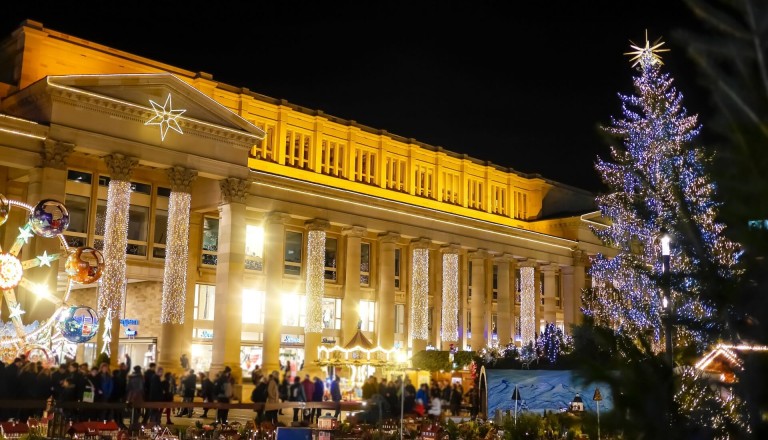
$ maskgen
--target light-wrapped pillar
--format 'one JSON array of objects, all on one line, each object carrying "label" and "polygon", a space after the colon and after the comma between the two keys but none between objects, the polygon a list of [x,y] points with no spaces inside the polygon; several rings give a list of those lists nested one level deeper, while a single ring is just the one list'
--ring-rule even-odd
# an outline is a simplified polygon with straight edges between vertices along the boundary
[{"label": "light-wrapped pillar", "polygon": [[284,251],[285,223],[291,219],[288,214],[279,212],[270,212],[265,219],[264,250],[265,259],[264,264],[265,286],[265,313],[262,351],[263,355],[262,369],[265,375],[270,373],[274,370],[280,371],[279,353],[282,330],[282,281],[284,266]]},{"label": "light-wrapped pillar", "polygon": [[111,310],[112,323],[110,334],[101,334],[99,351],[110,353],[111,363],[116,364],[118,352],[120,310],[125,298],[126,286],[126,261],[127,229],[129,217],[131,186],[130,180],[132,172],[138,163],[137,159],[124,156],[120,154],[111,154],[104,158],[110,177],[108,189],[104,237],[104,248],[102,253],[105,261],[104,271],[100,280],[97,303],[97,311],[100,317],[106,317]]},{"label": "light-wrapped pillar", "polygon": [[538,296],[535,286],[535,269],[533,265],[529,263],[520,263],[521,289],[521,304],[520,308],[521,330],[521,342],[523,347],[529,343],[535,341],[537,329],[536,320],[536,312]]},{"label": "light-wrapped pillar", "polygon": [[308,232],[306,259],[306,309],[305,346],[304,368],[307,374],[317,375],[322,371],[316,363],[318,356],[318,348],[320,344],[323,329],[322,316],[322,302],[324,295],[325,277],[325,263],[326,231],[330,226],[329,221],[318,219],[305,222]]},{"label": "light-wrapped pillar", "polygon": [[182,353],[185,353],[183,341],[187,290],[187,275],[189,244],[190,205],[191,201],[190,186],[197,176],[197,171],[186,169],[182,167],[171,167],[167,171],[171,189],[168,210],[167,234],[161,309],[161,338],[158,342],[158,365],[163,367],[167,371],[180,371],[179,359]]},{"label": "light-wrapped pillar", "polygon": [[214,326],[211,371],[212,376],[227,366],[231,367],[233,377],[239,379],[241,375],[240,359],[242,330],[242,301],[243,279],[245,268],[246,216],[246,203],[248,181],[235,178],[227,178],[219,182],[221,197],[219,208],[219,227],[216,278],[216,304],[214,312]]},{"label": "light-wrapped pillar", "polygon": [[505,254],[495,258],[494,260],[498,268],[497,273],[498,286],[497,289],[497,338],[499,345],[503,347],[512,342],[512,336],[511,332],[513,311],[513,303],[510,297],[510,256]]},{"label": "light-wrapped pillar", "polygon": [[429,259],[429,252],[430,240],[425,238],[417,239],[412,242],[412,247],[410,297],[410,323],[409,327],[411,338],[411,343],[414,354],[426,348],[429,335],[428,330]]},{"label": "light-wrapped pillar", "polygon": [[397,243],[400,238],[399,234],[392,232],[388,232],[379,235],[379,286],[377,298],[378,307],[377,328],[378,326],[377,335],[378,345],[386,349],[394,348],[395,319],[395,250]]},{"label": "light-wrapped pillar", "polygon": [[441,313],[442,317],[441,322],[442,326],[441,331],[442,350],[447,350],[451,344],[457,345],[459,339],[458,326],[459,308],[459,255],[460,247],[457,245],[449,245],[442,248],[442,295]]},{"label": "light-wrapped pillar", "polygon": [[487,330],[487,318],[485,313],[486,291],[486,261],[489,257],[488,251],[481,249],[469,254],[469,258],[472,264],[472,280],[471,289],[472,293],[470,303],[470,315],[471,335],[470,344],[473,351],[479,350],[487,346],[488,342],[486,338]]}]

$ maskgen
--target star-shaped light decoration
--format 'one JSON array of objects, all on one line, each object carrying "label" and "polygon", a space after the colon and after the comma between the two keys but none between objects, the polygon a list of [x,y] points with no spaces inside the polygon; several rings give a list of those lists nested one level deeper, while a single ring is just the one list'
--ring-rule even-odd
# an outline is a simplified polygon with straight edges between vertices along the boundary
[{"label": "star-shaped light decoration", "polygon": [[646,67],[646,63],[650,63],[650,65],[663,65],[661,58],[658,54],[661,52],[668,52],[670,49],[663,49],[659,48],[665,43],[658,39],[652,45],[649,43],[646,30],[645,46],[641,47],[630,41],[631,45],[631,48],[635,49],[634,51],[625,53],[625,55],[634,55],[629,61],[633,62],[632,67],[636,67],[638,63],[642,67]]},{"label": "star-shaped light decoration", "polygon": [[46,250],[43,254],[44,255],[38,256],[36,258],[39,262],[39,267],[48,266],[46,267],[51,267],[50,263],[53,259],[53,257],[48,255]]},{"label": "star-shaped light decoration", "polygon": [[33,235],[28,228],[24,227],[19,227],[20,234],[18,235],[17,239],[23,240],[25,244],[27,244],[29,239],[33,237]]},{"label": "star-shaped light decoration", "polygon": [[9,306],[10,311],[9,318],[13,319],[14,318],[20,318],[22,314],[23,314],[27,313],[25,311],[21,309],[21,305],[17,303],[18,304],[10,305]]},{"label": "star-shaped light decoration", "polygon": [[161,130],[161,142],[165,138],[169,128],[174,130],[179,133],[183,134],[182,130],[177,121],[177,120],[187,109],[173,109],[171,96],[169,93],[164,105],[160,105],[152,100],[148,100],[156,114],[144,124],[147,125],[159,125]]}]

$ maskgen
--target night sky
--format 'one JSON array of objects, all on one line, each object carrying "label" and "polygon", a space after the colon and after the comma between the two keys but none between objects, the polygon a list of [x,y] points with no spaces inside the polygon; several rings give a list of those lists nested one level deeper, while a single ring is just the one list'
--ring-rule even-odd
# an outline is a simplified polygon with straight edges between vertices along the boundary
[{"label": "night sky", "polygon": [[26,18],[42,22],[48,28],[189,70],[209,72],[215,80],[303,106],[401,136],[589,190],[603,189],[593,165],[597,156],[607,157],[608,144],[597,128],[621,113],[618,93],[632,93],[632,69],[628,60],[629,41],[643,45],[646,28],[651,41],[662,37],[672,51],[664,54],[665,72],[671,73],[689,111],[700,115],[706,131],[706,99],[697,81],[698,77],[684,50],[671,37],[672,29],[701,27],[680,0],[615,1],[599,0],[531,2],[477,0],[457,1],[249,1],[186,2],[165,0],[126,2],[99,1],[52,2],[15,0],[0,11],[0,35],[6,36]]}]

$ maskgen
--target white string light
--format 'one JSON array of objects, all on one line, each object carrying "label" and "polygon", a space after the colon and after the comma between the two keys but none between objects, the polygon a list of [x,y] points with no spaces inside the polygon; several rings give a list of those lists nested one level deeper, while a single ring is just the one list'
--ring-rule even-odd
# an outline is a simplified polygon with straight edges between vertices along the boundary
[{"label": "white string light", "polygon": [[521,339],[524,346],[535,340],[536,326],[535,319],[536,293],[534,287],[534,267],[521,267],[520,270],[522,292],[521,293],[521,322]]},{"label": "white string light", "polygon": [[458,297],[459,291],[458,285],[459,281],[458,269],[459,270],[458,254],[454,253],[445,253],[443,256],[443,262],[442,275],[443,279],[442,290],[442,340],[448,342],[453,342],[458,341],[458,319],[459,311],[458,309],[459,301]]},{"label": "white string light", "polygon": [[129,216],[131,185],[128,181],[112,179],[109,183],[107,201],[103,255],[105,262],[105,268],[100,283],[97,308],[99,316],[106,316],[108,311],[119,311],[125,292],[127,229]]},{"label": "white string light", "polygon": [[186,278],[188,259],[188,244],[191,194],[184,192],[172,191],[169,198],[166,251],[161,310],[161,324],[183,324],[185,318]]},{"label": "white string light", "polygon": [[111,354],[110,344],[112,339],[111,337],[112,321],[112,311],[108,310],[105,318],[103,318],[104,323],[104,327],[102,337],[102,348],[101,353],[105,353],[109,357]]},{"label": "white string light", "polygon": [[324,294],[324,278],[326,235],[324,230],[315,230],[308,231],[307,256],[306,283],[306,319],[305,332],[312,333],[321,333],[323,328],[322,315],[322,301]]},{"label": "white string light", "polygon": [[413,249],[411,287],[411,314],[410,312],[411,335],[413,339],[428,340],[428,300],[429,250],[422,248]]}]

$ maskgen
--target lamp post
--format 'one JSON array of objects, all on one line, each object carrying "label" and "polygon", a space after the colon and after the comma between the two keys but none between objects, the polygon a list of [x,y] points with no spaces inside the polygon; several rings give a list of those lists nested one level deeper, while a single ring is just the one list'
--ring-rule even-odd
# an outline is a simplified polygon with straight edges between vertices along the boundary
[{"label": "lamp post", "polygon": [[662,283],[663,293],[662,304],[664,309],[665,341],[665,345],[667,360],[670,366],[674,368],[673,347],[672,341],[673,333],[673,325],[672,318],[674,313],[673,308],[673,303],[670,294],[670,246],[671,238],[668,233],[664,233],[660,240],[662,251]]}]

